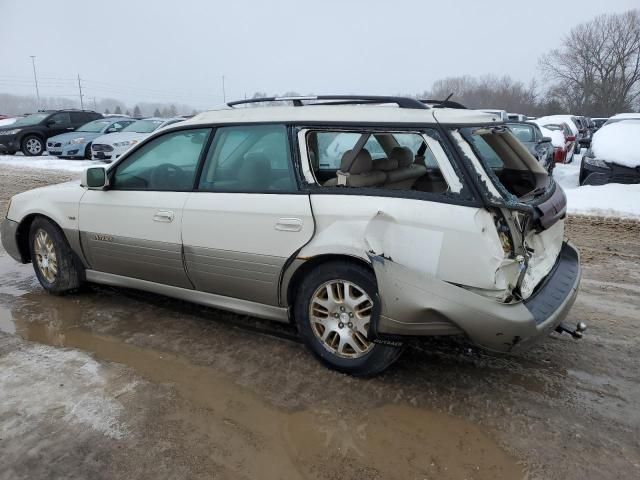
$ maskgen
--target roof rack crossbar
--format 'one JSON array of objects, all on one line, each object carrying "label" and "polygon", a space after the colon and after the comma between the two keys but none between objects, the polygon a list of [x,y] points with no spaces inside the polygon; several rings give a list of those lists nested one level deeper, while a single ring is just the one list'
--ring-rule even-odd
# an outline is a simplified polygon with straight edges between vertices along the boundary
[{"label": "roof rack crossbar", "polygon": [[[396,104],[399,108],[418,109],[426,109],[431,108],[424,103],[413,98],[394,96],[345,95],[320,95],[316,96],[280,97],[273,97],[255,98],[235,101],[226,103],[230,108],[238,105],[271,102],[292,102],[294,106],[317,105],[380,104]],[[316,103],[306,104],[302,101],[312,101],[317,102],[332,101],[334,102]]]}]

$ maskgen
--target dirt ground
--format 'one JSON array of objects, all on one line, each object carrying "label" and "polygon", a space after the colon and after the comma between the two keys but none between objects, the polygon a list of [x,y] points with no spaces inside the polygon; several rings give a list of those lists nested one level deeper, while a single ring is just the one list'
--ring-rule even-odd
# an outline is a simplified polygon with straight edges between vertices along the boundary
[{"label": "dirt ground", "polygon": [[[555,334],[526,353],[501,357],[480,352],[460,339],[441,339],[412,343],[397,364],[376,379],[354,379],[325,369],[306,352],[291,328],[134,291],[94,286],[72,295],[57,297],[43,293],[29,265],[19,265],[0,250],[0,479],[85,478],[354,479],[589,479],[640,478],[640,359],[637,334],[640,323],[640,223],[584,217],[569,218],[567,236],[581,249],[584,271],[583,285],[568,322],[585,321],[590,328],[581,341]],[[67,180],[76,175],[1,168],[0,173],[0,212],[12,194],[41,185]]]}]

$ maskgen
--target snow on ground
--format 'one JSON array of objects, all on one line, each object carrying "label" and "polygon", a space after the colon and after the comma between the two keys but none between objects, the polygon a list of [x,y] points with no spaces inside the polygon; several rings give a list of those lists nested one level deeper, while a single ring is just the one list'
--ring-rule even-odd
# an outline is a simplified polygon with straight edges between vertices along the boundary
[{"label": "snow on ground", "polygon": [[581,158],[577,154],[571,164],[557,164],[553,172],[553,177],[563,188],[567,197],[569,214],[594,215],[601,216],[640,219],[640,184],[633,185],[613,184],[598,186],[578,186],[578,180]]},{"label": "snow on ground", "polygon": [[81,172],[89,166],[104,166],[105,162],[86,160],[66,160],[51,156],[44,156],[30,157],[20,156],[0,155],[0,169],[3,166],[8,166],[16,168],[26,168],[44,170],[58,170],[76,172]]}]

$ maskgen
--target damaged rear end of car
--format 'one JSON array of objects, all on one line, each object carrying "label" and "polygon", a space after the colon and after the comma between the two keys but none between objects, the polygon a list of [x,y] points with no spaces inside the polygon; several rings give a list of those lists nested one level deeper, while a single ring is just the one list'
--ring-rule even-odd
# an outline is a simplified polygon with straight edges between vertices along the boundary
[{"label": "damaged rear end of car", "polygon": [[[382,303],[380,319],[371,336],[388,340],[401,339],[405,336],[464,334],[479,346],[493,351],[508,352],[541,338],[553,330],[566,328],[562,324],[576,298],[581,272],[578,252],[564,237],[566,210],[566,195],[521,143],[503,126],[498,124],[448,125],[440,124],[454,148],[460,169],[474,186],[484,205],[473,217],[483,241],[470,237],[459,257],[466,265],[440,266],[431,272],[421,268],[419,262],[403,258],[402,248],[385,239],[392,238],[394,219],[381,214],[371,221],[366,238],[370,260],[376,273]],[[477,280],[483,275],[484,281]]]}]

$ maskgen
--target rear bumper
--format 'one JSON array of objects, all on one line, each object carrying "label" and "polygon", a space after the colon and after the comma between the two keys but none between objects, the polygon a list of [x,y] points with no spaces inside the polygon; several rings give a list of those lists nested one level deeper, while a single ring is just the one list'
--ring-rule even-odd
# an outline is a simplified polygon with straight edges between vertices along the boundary
[{"label": "rear bumper", "polygon": [[390,261],[379,257],[372,258],[380,292],[382,308],[376,331],[380,336],[422,336],[463,333],[479,346],[492,351],[507,352],[532,343],[550,332],[565,319],[576,298],[581,276],[581,271],[578,252],[571,244],[564,243],[555,265],[549,274],[526,301],[513,304],[503,304],[454,285],[413,272]]},{"label": "rear bumper", "polygon": [[0,236],[3,247],[12,258],[22,263],[26,263],[21,254],[18,245],[18,240],[17,236],[19,223],[5,218],[0,224]]}]

